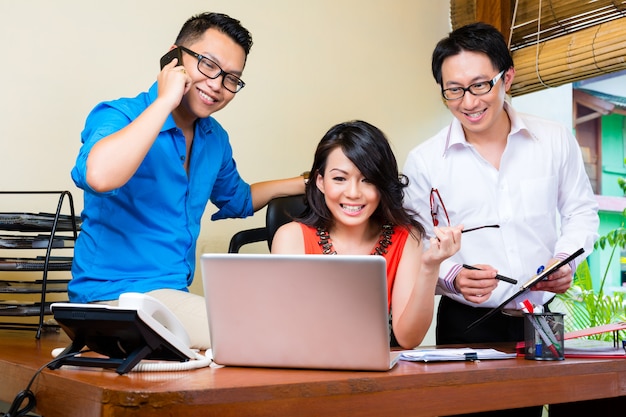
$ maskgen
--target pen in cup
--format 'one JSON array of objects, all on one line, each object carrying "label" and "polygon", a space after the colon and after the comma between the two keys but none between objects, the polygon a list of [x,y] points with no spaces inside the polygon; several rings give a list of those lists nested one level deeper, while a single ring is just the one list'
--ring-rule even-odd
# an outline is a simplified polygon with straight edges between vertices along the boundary
[{"label": "pen in cup", "polygon": [[[560,345],[557,337],[552,330],[547,322],[545,317],[538,315],[536,318],[537,322],[543,330],[545,334],[556,347],[558,349],[560,349]],[[520,303],[523,311],[528,313],[535,314],[539,314],[543,313],[543,306],[535,306],[527,299],[526,299]]]},{"label": "pen in cup", "polygon": [[547,335],[540,325],[535,319],[535,317],[531,314],[528,318],[530,322],[537,332],[542,340],[547,346],[555,357],[558,357],[559,355],[557,348],[550,338]]},{"label": "pen in cup", "polygon": [[[549,328],[549,326],[546,330],[547,323],[543,324],[540,320],[542,318],[534,316],[534,310],[531,303],[527,300],[523,300],[525,301],[518,303],[524,312],[529,314],[527,318],[541,339],[544,343],[550,350],[555,357],[559,357],[559,352],[560,346],[552,340],[556,340],[556,337]],[[552,337],[550,337],[546,331],[547,329]]]},{"label": "pen in cup", "polygon": [[[517,280],[498,274],[495,277],[496,279],[507,282],[513,284],[517,284]],[[471,270],[481,270],[480,268],[474,267],[470,265],[464,264],[463,263],[463,268]]]}]

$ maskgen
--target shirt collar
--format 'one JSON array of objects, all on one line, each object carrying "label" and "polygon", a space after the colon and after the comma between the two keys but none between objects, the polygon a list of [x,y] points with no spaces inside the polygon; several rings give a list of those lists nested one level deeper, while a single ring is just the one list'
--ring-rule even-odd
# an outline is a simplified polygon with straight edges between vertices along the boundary
[{"label": "shirt collar", "polygon": [[[446,140],[443,155],[445,156],[449,149],[452,149],[458,147],[466,147],[470,146],[466,140],[462,125],[455,116],[449,126]],[[519,115],[509,103],[505,100],[504,104],[504,108],[511,122],[511,130],[510,128],[509,136],[520,134],[527,138],[537,139],[535,135],[530,130]]]},{"label": "shirt collar", "polygon": [[523,118],[520,115],[509,103],[505,101],[504,108],[508,115],[511,122],[511,128],[509,136],[517,135],[521,135],[526,138],[537,140],[538,139],[536,136],[525,123]]},{"label": "shirt collar", "polygon": [[[201,131],[206,134],[210,133],[213,126],[214,120],[212,116],[202,119],[197,119],[196,126],[203,130]],[[168,116],[161,129],[161,133],[177,127],[173,118],[171,112]],[[149,102],[152,103],[157,99],[158,93],[158,84],[156,81],[150,88],[148,92]]]}]

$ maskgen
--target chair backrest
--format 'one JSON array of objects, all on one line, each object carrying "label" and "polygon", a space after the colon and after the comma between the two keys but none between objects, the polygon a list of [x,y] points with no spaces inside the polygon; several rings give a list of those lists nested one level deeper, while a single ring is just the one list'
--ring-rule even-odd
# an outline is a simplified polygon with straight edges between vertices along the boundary
[{"label": "chair backrest", "polygon": [[304,194],[290,196],[280,197],[271,200],[268,204],[266,211],[266,226],[258,228],[239,231],[232,237],[229,246],[228,253],[237,253],[243,245],[256,242],[267,241],[268,249],[271,249],[272,240],[275,233],[279,227],[293,220],[293,218],[299,216],[304,212],[305,206]]}]

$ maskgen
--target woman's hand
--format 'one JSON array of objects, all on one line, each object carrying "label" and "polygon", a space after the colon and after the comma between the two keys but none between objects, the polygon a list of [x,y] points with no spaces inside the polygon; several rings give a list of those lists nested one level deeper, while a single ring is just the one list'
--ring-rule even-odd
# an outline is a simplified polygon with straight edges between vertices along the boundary
[{"label": "woman's hand", "polygon": [[453,255],[460,249],[461,243],[461,234],[463,229],[462,225],[451,227],[434,228],[435,237],[430,238],[430,248],[424,253],[423,262],[431,266],[436,265],[438,266],[441,262]]}]

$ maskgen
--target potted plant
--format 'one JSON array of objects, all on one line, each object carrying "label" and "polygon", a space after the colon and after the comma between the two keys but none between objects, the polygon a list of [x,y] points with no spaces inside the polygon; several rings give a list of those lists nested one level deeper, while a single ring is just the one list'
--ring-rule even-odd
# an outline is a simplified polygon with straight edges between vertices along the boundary
[{"label": "potted plant", "polygon": [[[626,315],[624,305],[624,294],[620,292],[609,294],[605,293],[605,284],[609,271],[609,266],[617,251],[626,248],[626,230],[625,226],[626,214],[626,208],[622,213],[622,221],[621,226],[600,237],[594,246],[594,250],[611,250],[609,260],[601,280],[598,290],[594,290],[589,266],[586,260],[579,265],[576,271],[572,287],[565,293],[556,295],[556,310],[565,312],[565,332],[607,324],[626,321]],[[612,334],[606,333],[589,337],[600,340],[612,340]],[[619,178],[618,183],[626,197],[626,182],[624,178]]]}]

